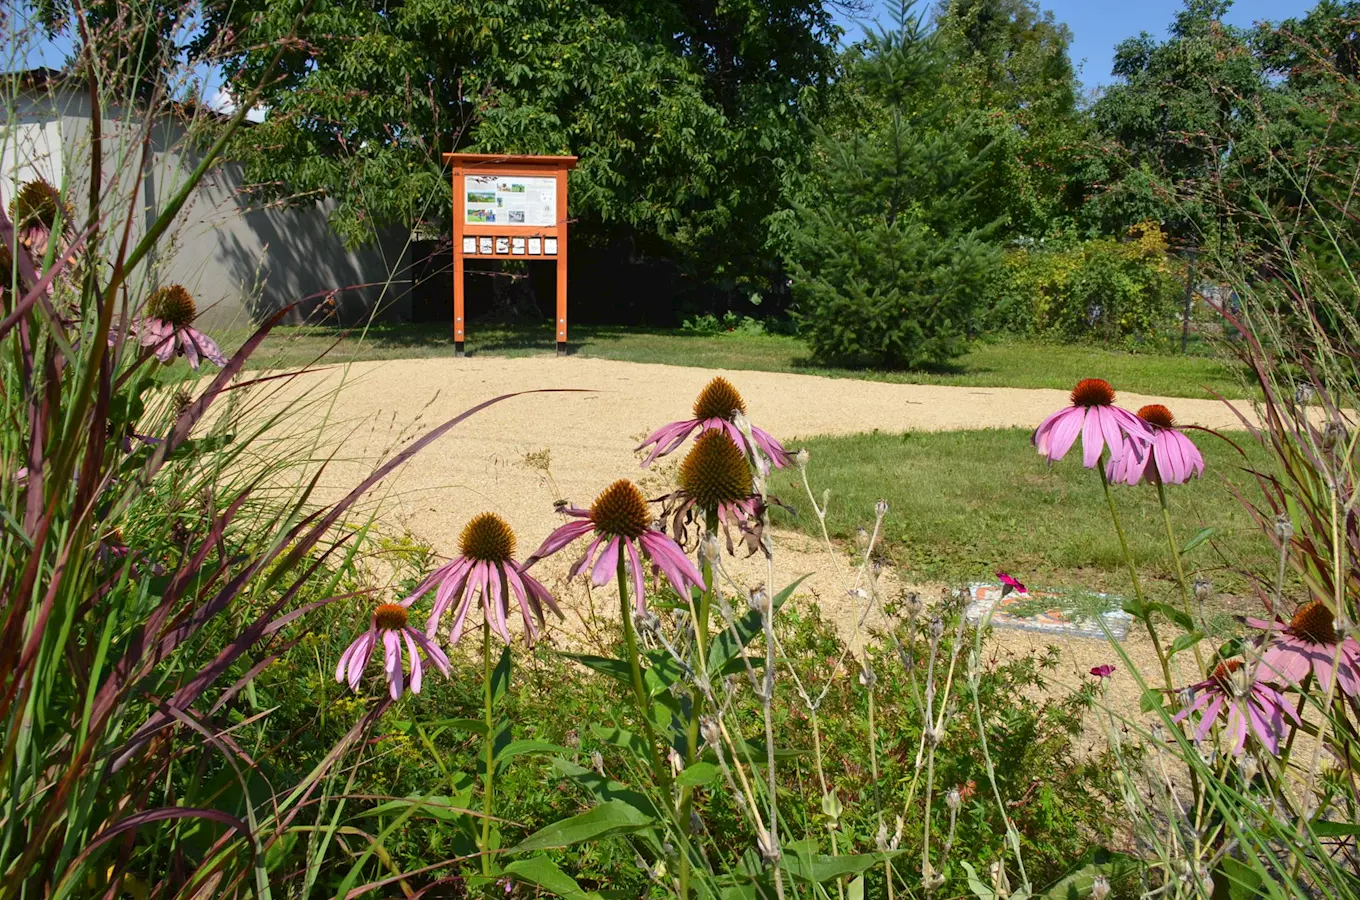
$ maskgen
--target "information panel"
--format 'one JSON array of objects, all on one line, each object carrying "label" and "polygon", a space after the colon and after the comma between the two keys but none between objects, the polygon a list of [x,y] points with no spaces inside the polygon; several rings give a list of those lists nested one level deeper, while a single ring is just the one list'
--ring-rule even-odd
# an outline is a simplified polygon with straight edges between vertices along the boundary
[{"label": "information panel", "polygon": [[557,223],[557,181],[555,177],[477,175],[467,175],[464,180],[464,198],[465,222],[470,225],[549,227]]}]

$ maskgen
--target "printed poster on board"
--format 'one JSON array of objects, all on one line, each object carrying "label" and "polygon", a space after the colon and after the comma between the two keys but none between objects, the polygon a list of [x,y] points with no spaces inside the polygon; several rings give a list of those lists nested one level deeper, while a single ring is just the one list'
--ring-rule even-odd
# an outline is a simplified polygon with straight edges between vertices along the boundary
[{"label": "printed poster on board", "polygon": [[466,223],[505,226],[548,227],[556,225],[557,219],[556,201],[557,181],[555,177],[488,175],[469,175],[464,178],[464,206]]}]

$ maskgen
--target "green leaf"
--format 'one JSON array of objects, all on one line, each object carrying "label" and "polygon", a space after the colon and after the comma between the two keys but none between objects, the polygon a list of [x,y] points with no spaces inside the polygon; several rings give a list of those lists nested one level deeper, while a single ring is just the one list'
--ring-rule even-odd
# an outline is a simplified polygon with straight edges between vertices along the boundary
[{"label": "green leaf", "polygon": [[1263,895],[1262,877],[1260,872],[1245,863],[1230,856],[1224,856],[1212,876],[1215,888],[1214,896],[1225,896],[1230,900],[1253,900]]},{"label": "green leaf", "polygon": [[1360,824],[1354,823],[1326,821],[1314,821],[1310,823],[1310,828],[1316,837],[1360,837]]},{"label": "green leaf", "polygon": [[703,760],[699,760],[689,766],[676,777],[676,784],[683,787],[695,787],[707,785],[717,778],[721,771],[717,765]]},{"label": "green leaf", "polygon": [[645,763],[649,763],[650,759],[645,742],[632,732],[616,727],[605,726],[600,724],[591,724],[591,731],[598,739],[626,750],[637,759]]},{"label": "green leaf", "polygon": [[1159,709],[1163,706],[1163,695],[1157,690],[1149,689],[1142,694],[1140,698],[1140,711],[1145,712],[1153,712]]},{"label": "green leaf", "polygon": [[[720,672],[741,653],[754,637],[762,631],[761,615],[754,611],[750,611],[713,639],[709,647],[708,660],[708,668],[710,672]],[[802,575],[776,594],[773,600],[773,610],[778,611],[796,589],[809,575]]]},{"label": "green leaf", "polygon": [[538,740],[517,740],[509,743],[496,754],[495,761],[500,762],[516,756],[534,753],[572,753],[569,749],[550,742]]},{"label": "green leaf", "polygon": [[971,864],[963,860],[961,864],[967,874],[967,882],[974,895],[981,900],[995,900],[996,895],[992,888],[982,881]]},{"label": "green leaf", "polygon": [[569,875],[565,872],[551,859],[544,855],[537,855],[524,859],[514,860],[502,870],[517,881],[535,886],[567,900],[591,900],[602,896],[595,892],[587,892]]},{"label": "green leaf", "polygon": [[657,818],[658,814],[650,799],[641,793],[625,785],[564,759],[557,758],[552,761],[555,768],[601,801],[617,800],[631,805],[646,817]]},{"label": "green leaf", "polygon": [[1176,637],[1171,646],[1169,656],[1173,656],[1176,654],[1192,647],[1205,638],[1204,632],[1195,630],[1188,633],[1182,634]]},{"label": "green leaf", "polygon": [[1089,897],[1095,877],[1103,875],[1113,883],[1135,874],[1141,869],[1142,863],[1133,856],[1101,849],[1086,857],[1082,866],[1058,881],[1038,896],[1044,900],[1076,900]]},{"label": "green leaf", "polygon": [[1205,527],[1199,531],[1181,548],[1180,553],[1183,555],[1188,553],[1205,542],[1215,534],[1215,529],[1211,527]]},{"label": "green leaf", "polygon": [[865,892],[865,883],[864,876],[861,875],[853,880],[848,886],[846,896],[848,900],[864,900]]},{"label": "green leaf", "polygon": [[562,848],[586,841],[597,840],[617,835],[637,832],[652,825],[654,821],[630,804],[617,800],[602,803],[584,813],[550,824],[529,837],[507,852],[517,854],[552,848]]},{"label": "green leaf", "polygon": [[630,664],[624,660],[588,654],[563,653],[561,656],[575,661],[585,666],[610,677],[632,690],[632,678]]},{"label": "green leaf", "polygon": [[507,644],[503,649],[499,660],[492,674],[491,684],[493,705],[498,700],[508,691],[511,677],[511,653],[510,648]]},{"label": "green leaf", "polygon": [[1127,597],[1123,599],[1122,607],[1124,611],[1138,620],[1145,620],[1148,611],[1136,597]]},{"label": "green leaf", "polygon": [[482,813],[462,807],[455,799],[447,796],[427,795],[429,796],[412,796],[389,801],[367,810],[356,813],[357,817],[376,816],[398,811],[403,811],[415,807],[406,815],[415,816],[425,815],[447,822],[456,821],[467,816],[483,817]]},{"label": "green leaf", "polygon": [[1159,602],[1147,603],[1147,610],[1158,612],[1165,616],[1187,632],[1195,630],[1194,622],[1188,614],[1168,604]]}]

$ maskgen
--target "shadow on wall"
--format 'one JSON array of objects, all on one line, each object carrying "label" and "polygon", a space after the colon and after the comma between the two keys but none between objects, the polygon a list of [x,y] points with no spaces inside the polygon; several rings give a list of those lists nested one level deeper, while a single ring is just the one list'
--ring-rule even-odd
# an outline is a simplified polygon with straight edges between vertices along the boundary
[{"label": "shadow on wall", "polygon": [[[329,227],[327,202],[291,208],[250,208],[240,190],[231,192],[240,214],[217,229],[217,253],[221,265],[243,295],[251,318],[258,321],[293,303],[298,304],[288,316],[289,323],[336,321],[340,324],[356,324],[374,316],[377,320],[402,321],[410,319],[411,256],[403,233],[391,232],[380,237],[372,244],[350,251]],[[208,191],[221,189],[215,184]]]}]

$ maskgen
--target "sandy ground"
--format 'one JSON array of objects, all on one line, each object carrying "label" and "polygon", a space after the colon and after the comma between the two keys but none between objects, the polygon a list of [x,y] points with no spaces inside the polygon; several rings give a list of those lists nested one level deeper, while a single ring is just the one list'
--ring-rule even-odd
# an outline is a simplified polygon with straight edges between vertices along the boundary
[{"label": "sandy ground", "polygon": [[[545,358],[454,358],[359,363],[310,376],[285,390],[320,395],[339,389],[330,414],[327,495],[351,487],[372,471],[376,463],[471,405],[501,394],[545,388],[574,388],[582,392],[519,396],[480,412],[424,450],[377,491],[386,528],[404,529],[445,555],[455,552],[460,530],[470,517],[487,509],[501,514],[518,531],[520,556],[528,555],[561,520],[552,502],[562,496],[583,507],[617,477],[634,477],[651,497],[667,492],[674,461],[654,472],[641,469],[634,448],[648,431],[668,422],[689,417],[693,398],[713,375],[725,374],[743,393],[751,420],[793,447],[811,435],[1035,426],[1051,411],[1069,402],[1065,391],[907,385],[778,373],[721,371],[580,358]],[[779,587],[798,575],[811,574],[798,593],[799,601],[813,600],[858,645],[867,626],[879,623],[877,609],[864,616],[866,585],[848,556],[804,535],[776,532],[772,583]],[[1001,635],[1005,651],[1018,652],[1054,641],[1065,647],[1056,683],[1070,686],[1088,678],[1089,667],[1118,660],[1102,640],[1056,638],[1014,631]],[[567,551],[542,563],[537,572],[564,604],[567,634],[577,632],[592,603],[603,615],[614,612],[617,601],[607,589],[589,598],[580,582],[567,584],[564,576],[575,555]],[[1218,428],[1239,425],[1231,411],[1218,401],[1167,400],[1180,421]],[[771,569],[760,558],[728,564],[733,595],[771,580]],[[880,576],[879,594],[890,598],[911,588],[925,598],[939,597],[939,585],[902,585],[889,570]],[[1126,678],[1110,686],[1131,696],[1111,699],[1136,710],[1138,692]],[[1136,659],[1149,660],[1144,637],[1134,633],[1125,646]],[[1160,399],[1121,393],[1120,405],[1133,408]],[[817,491],[815,459],[809,472]]]}]

